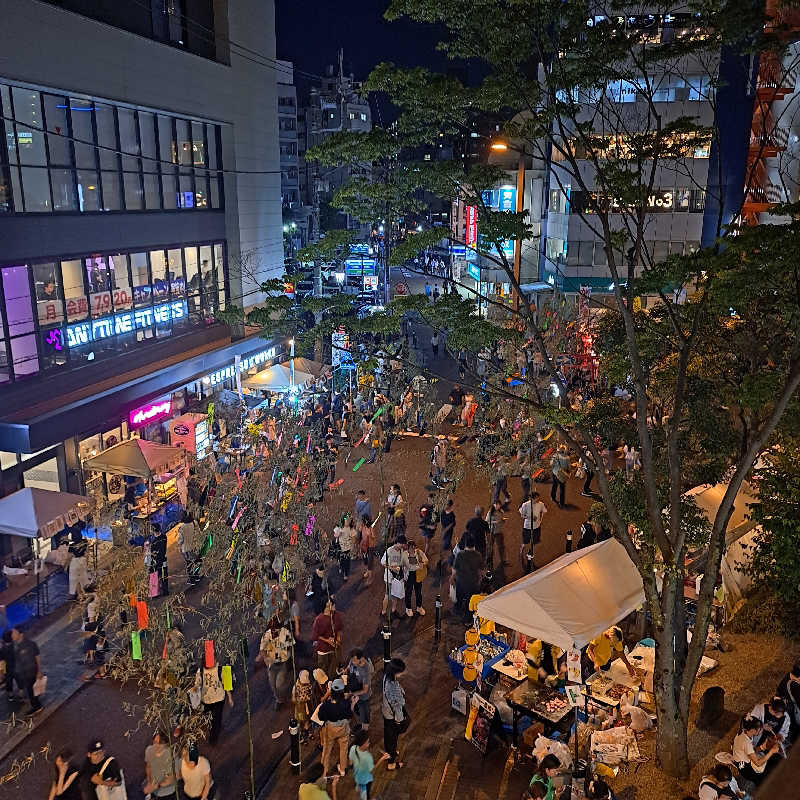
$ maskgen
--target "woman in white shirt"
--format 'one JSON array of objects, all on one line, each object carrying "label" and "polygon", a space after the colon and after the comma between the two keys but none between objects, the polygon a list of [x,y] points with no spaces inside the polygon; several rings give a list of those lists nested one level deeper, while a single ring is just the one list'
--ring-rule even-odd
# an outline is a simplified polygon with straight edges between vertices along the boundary
[{"label": "woman in white shirt", "polygon": [[183,781],[183,790],[186,797],[192,800],[213,800],[215,792],[210,764],[207,758],[200,756],[196,745],[192,744],[183,750],[180,768],[180,774]]},{"label": "woman in white shirt", "polygon": [[744,778],[758,784],[762,781],[766,774],[780,759],[778,742],[774,741],[766,752],[757,752],[754,745],[754,741],[758,740],[763,730],[762,724],[758,719],[751,717],[746,717],[742,724],[740,733],[734,738],[732,749],[733,758],[739,769],[740,775]]},{"label": "woman in white shirt", "polygon": [[339,558],[340,570],[344,581],[348,581],[350,571],[353,543],[357,536],[356,532],[351,525],[349,517],[346,517],[342,525],[334,527],[334,536],[337,542],[339,550]]}]

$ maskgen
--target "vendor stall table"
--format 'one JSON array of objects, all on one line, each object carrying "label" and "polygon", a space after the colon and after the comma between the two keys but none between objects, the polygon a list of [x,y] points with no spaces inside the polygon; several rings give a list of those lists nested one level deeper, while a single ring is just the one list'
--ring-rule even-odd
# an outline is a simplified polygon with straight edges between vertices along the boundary
[{"label": "vendor stall table", "polygon": [[[505,642],[493,639],[492,637],[481,635],[478,646],[478,650],[483,659],[480,671],[481,678],[485,679],[490,673],[494,664],[502,660],[510,648]],[[451,656],[448,658],[451,674],[460,681],[463,679],[463,662],[455,658]],[[458,649],[458,653],[463,657],[463,652],[467,649],[467,645],[464,645]],[[486,656],[491,653],[496,653],[490,657]]]},{"label": "vendor stall table", "polygon": [[[546,686],[540,682],[527,679],[506,695],[506,701],[513,711],[512,743],[515,749],[518,744],[518,723],[521,716],[531,716],[541,720],[545,723],[546,729],[552,732],[569,713],[571,709],[565,697],[556,690]],[[556,697],[563,701],[563,706],[556,709],[548,710],[546,706],[548,702],[552,702]]]},{"label": "vendor stall table", "polygon": [[526,679],[528,675],[528,669],[526,664],[518,666],[504,658],[503,658],[491,664],[491,669],[507,677],[516,682]]}]

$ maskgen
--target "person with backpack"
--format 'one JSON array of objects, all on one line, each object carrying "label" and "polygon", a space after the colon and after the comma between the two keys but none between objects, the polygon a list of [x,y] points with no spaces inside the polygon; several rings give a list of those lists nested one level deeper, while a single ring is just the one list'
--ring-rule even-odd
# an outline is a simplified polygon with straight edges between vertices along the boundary
[{"label": "person with backpack", "polygon": [[205,660],[197,671],[195,679],[194,690],[200,692],[200,699],[205,713],[211,713],[211,725],[209,731],[208,743],[214,746],[217,742],[221,733],[223,712],[226,699],[229,706],[233,707],[233,694],[223,688],[219,665],[215,662],[210,666],[206,666]]},{"label": "person with backpack", "polygon": [[434,536],[438,522],[437,520],[434,502],[434,495],[429,492],[426,502],[419,508],[419,526],[420,534],[423,539],[423,552],[427,555],[430,545],[430,541]]}]

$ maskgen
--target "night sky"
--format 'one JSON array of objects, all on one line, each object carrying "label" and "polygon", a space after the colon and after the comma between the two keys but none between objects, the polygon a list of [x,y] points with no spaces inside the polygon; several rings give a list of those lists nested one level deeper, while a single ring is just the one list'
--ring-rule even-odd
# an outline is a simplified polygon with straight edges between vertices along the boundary
[{"label": "night sky", "polygon": [[[353,72],[357,80],[365,79],[373,67],[383,61],[390,61],[403,66],[424,66],[442,71],[448,61],[434,50],[438,38],[433,27],[404,20],[389,23],[382,16],[388,4],[388,0],[276,0],[277,53],[279,58],[292,61],[297,69],[320,75],[324,74],[325,65],[336,63],[338,49],[343,46],[345,73]],[[295,81],[301,94],[308,91],[308,80],[296,75]]]}]

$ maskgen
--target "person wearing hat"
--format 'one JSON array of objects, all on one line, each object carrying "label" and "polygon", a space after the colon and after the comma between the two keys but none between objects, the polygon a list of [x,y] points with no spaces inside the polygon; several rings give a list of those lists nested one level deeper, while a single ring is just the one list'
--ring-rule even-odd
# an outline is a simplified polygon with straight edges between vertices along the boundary
[{"label": "person wearing hat", "polygon": [[301,670],[295,683],[293,688],[291,697],[294,708],[294,716],[300,725],[301,729],[301,739],[303,740],[307,738],[310,726],[310,705],[312,701],[312,688],[309,670]]},{"label": "person wearing hat", "polygon": [[180,766],[180,775],[183,781],[183,794],[191,800],[212,800],[215,796],[215,790],[210,763],[206,757],[200,756],[196,743],[191,743],[183,751]]},{"label": "person wearing hat", "polygon": [[557,500],[556,494],[559,493],[558,504],[563,510],[565,502],[565,488],[571,464],[565,444],[561,444],[551,460],[552,481],[551,494],[551,498],[555,503]]},{"label": "person wearing hat", "polygon": [[340,775],[344,776],[347,764],[347,750],[352,712],[352,705],[345,697],[345,681],[340,677],[333,680],[330,685],[330,696],[322,703],[317,716],[323,724],[325,730],[322,760],[326,776],[329,772],[329,763],[334,747],[338,746],[338,770]]},{"label": "person wearing hat", "polygon": [[91,740],[87,748],[87,761],[83,772],[88,775],[91,787],[97,800],[106,800],[108,792],[98,792],[99,787],[110,789],[122,786],[124,780],[122,771],[115,757],[107,757],[102,740],[96,738]]}]

